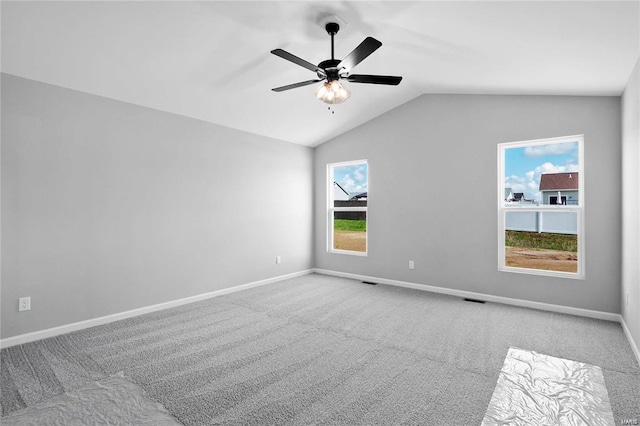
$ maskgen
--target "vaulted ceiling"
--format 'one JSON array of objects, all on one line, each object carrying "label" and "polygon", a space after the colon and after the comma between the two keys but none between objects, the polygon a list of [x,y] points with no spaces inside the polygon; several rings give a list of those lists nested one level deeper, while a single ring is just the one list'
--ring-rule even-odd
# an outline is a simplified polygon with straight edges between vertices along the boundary
[{"label": "vaulted ceiling", "polygon": [[[281,1],[129,2],[121,1],[17,2],[1,1],[2,72],[194,118],[290,142],[315,146],[419,96],[428,93],[503,94],[620,95],[638,58],[640,9],[637,1],[608,1],[452,2],[354,1],[292,2]],[[329,15],[337,15],[343,25],[335,39],[336,58],[344,57],[368,35],[380,40],[384,45],[354,69],[357,74],[403,75],[400,86],[348,84],[352,98],[331,108],[314,97],[315,84],[277,94],[271,88],[314,78],[314,73],[269,53],[279,47],[315,64],[330,57],[330,39],[322,24]]]}]

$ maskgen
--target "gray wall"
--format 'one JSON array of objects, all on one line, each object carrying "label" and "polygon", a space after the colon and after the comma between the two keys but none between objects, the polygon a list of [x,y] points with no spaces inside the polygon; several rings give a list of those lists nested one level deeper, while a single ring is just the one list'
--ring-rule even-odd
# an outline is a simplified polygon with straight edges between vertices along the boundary
[{"label": "gray wall", "polygon": [[[486,96],[478,95],[424,95],[376,119],[317,147],[315,159],[316,222],[315,264],[317,268],[483,293],[493,295],[614,313],[620,313],[621,197],[621,109],[619,97]],[[497,143],[572,135],[585,134],[586,280],[580,280],[498,272],[497,200]],[[326,163],[367,158],[369,167],[368,216],[369,256],[363,257],[326,252]],[[474,211],[475,220],[466,220],[470,208]],[[408,260],[415,260],[415,270],[408,270]]]},{"label": "gray wall", "polygon": [[[623,181],[622,204],[623,213],[622,230],[623,239],[622,244],[623,249],[622,266],[622,315],[637,346],[640,347],[640,268],[638,260],[640,256],[640,117],[640,58],[635,67],[622,98],[623,111],[622,130],[623,136],[622,159],[622,171]],[[626,300],[628,295],[628,305]]]},{"label": "gray wall", "polygon": [[[246,133],[215,125],[3,74],[2,79],[2,338],[130,310],[311,268],[313,259],[312,149]],[[17,299],[23,296],[32,296],[32,311],[17,313]],[[281,265],[275,265],[275,255],[283,256]]]},{"label": "gray wall", "polygon": [[[316,267],[352,273],[609,312],[621,312],[621,149],[621,98],[425,95],[314,150],[182,117],[11,76],[2,75],[2,338],[103,316]],[[514,274],[497,271],[496,143],[568,135],[585,133],[586,281]],[[365,257],[326,253],[326,163],[367,158],[370,167],[369,230],[369,255]],[[625,168],[625,195],[638,188],[638,67],[624,96]],[[622,311],[638,342],[640,301],[636,263],[631,261],[638,252],[638,203],[625,201],[625,227],[637,233],[625,240],[625,283],[631,294],[631,307]],[[32,311],[17,313],[17,298],[32,296]],[[477,213],[475,221],[465,221],[470,207]],[[416,270],[408,270],[408,260],[415,260]],[[275,265],[274,256],[281,255],[284,263]]]}]

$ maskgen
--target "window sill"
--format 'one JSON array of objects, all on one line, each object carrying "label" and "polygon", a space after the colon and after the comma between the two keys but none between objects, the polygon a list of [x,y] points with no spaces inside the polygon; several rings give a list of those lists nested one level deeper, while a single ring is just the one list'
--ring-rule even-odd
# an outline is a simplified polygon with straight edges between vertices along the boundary
[{"label": "window sill", "polygon": [[578,273],[555,271],[524,268],[510,267],[506,266],[502,266],[497,269],[501,272],[506,272],[523,274],[562,278],[567,278],[572,279],[585,280],[584,274]]},{"label": "window sill", "polygon": [[346,250],[332,249],[327,250],[328,253],[337,254],[342,254],[356,256],[365,257],[369,256],[367,252],[361,252]]}]

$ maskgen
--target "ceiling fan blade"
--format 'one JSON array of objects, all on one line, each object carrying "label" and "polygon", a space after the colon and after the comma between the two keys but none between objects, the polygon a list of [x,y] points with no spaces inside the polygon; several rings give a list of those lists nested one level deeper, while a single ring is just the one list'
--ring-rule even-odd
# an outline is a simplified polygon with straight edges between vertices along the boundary
[{"label": "ceiling fan blade", "polygon": [[371,37],[368,37],[359,45],[337,65],[337,69],[344,68],[348,71],[352,69],[366,58],[381,46],[383,44],[381,42]]},{"label": "ceiling fan blade", "polygon": [[325,71],[317,66],[290,53],[281,49],[275,49],[270,52],[273,54],[296,64],[300,66],[315,72],[320,72],[323,76],[325,73]]},{"label": "ceiling fan blade", "polygon": [[296,83],[288,85],[275,88],[271,89],[276,92],[280,92],[292,89],[309,85],[318,82],[323,81],[320,79],[312,79],[314,80],[310,80]]},{"label": "ceiling fan blade", "polygon": [[379,84],[388,85],[398,85],[402,79],[402,77],[398,76],[367,75],[361,74],[355,74],[347,77],[346,80],[350,82],[357,83]]}]

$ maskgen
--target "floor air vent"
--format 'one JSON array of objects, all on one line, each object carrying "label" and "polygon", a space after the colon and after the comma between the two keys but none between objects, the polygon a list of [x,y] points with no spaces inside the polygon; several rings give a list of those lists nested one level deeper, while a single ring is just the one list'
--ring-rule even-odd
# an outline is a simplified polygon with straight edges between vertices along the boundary
[{"label": "floor air vent", "polygon": [[466,298],[465,298],[462,300],[469,302],[480,303],[482,304],[486,303],[485,301],[481,300]]}]

